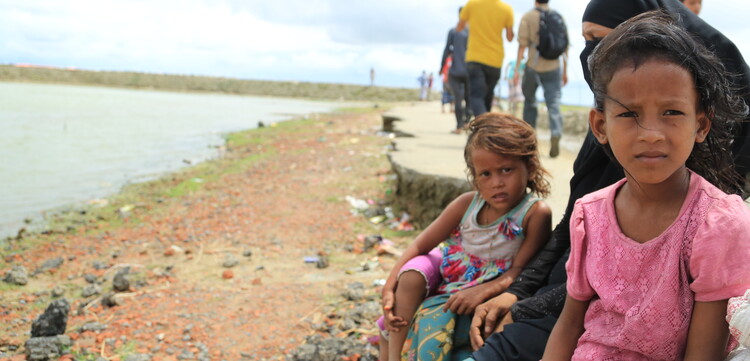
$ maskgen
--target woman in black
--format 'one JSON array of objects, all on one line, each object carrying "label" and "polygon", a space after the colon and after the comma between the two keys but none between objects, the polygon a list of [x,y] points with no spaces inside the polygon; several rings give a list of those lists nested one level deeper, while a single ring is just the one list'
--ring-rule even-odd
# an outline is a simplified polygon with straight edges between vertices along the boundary
[{"label": "woman in black", "polygon": [[[547,339],[562,308],[566,295],[565,282],[566,278],[565,265],[570,250],[569,217],[576,200],[584,195],[612,184],[624,176],[619,166],[610,160],[589,130],[574,164],[574,175],[570,181],[570,195],[565,214],[554,230],[549,242],[536,258],[504,293],[488,301],[476,309],[471,331],[472,343],[475,347],[482,346],[471,355],[477,360],[539,360],[543,354]],[[581,54],[581,61],[586,79],[590,83],[587,59],[602,37],[617,25],[638,14],[651,10],[664,9],[675,17],[682,26],[704,42],[723,62],[735,87],[742,94],[746,103],[750,103],[750,71],[741,54],[732,42],[681,4],[679,0],[591,0],[583,16],[583,31],[587,46]],[[746,175],[750,169],[750,118],[746,118],[736,124],[731,152],[738,174]],[[502,318],[507,316],[508,309],[511,323],[504,326],[502,332],[493,333],[483,340],[483,336],[491,333]],[[743,187],[744,180],[738,179],[737,194],[747,197]]]}]

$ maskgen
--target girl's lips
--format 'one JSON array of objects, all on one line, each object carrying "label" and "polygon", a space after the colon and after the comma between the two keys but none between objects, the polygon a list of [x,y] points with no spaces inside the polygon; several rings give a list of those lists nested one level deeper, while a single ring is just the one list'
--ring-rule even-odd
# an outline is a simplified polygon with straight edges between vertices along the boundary
[{"label": "girl's lips", "polygon": [[648,163],[657,162],[662,160],[666,158],[668,156],[664,153],[655,151],[646,151],[648,152],[643,152],[636,155],[635,158],[641,161],[643,161]]}]

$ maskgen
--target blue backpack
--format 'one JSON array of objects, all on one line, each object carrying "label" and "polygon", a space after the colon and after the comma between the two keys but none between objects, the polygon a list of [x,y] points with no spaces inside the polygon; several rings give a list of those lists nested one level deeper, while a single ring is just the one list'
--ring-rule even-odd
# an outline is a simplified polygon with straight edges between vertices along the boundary
[{"label": "blue backpack", "polygon": [[552,60],[557,58],[564,53],[568,46],[568,38],[566,25],[561,15],[553,10],[546,11],[539,8],[535,9],[540,12],[539,43],[537,49],[539,53],[543,58]]}]

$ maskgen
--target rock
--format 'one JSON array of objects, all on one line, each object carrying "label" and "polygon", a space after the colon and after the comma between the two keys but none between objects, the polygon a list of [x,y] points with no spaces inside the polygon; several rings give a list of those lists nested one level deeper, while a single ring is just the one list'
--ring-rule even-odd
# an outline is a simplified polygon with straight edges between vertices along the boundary
[{"label": "rock", "polygon": [[115,293],[111,292],[109,292],[102,297],[101,302],[102,306],[106,308],[109,308],[119,306],[121,301],[117,298]]},{"label": "rock", "polygon": [[232,254],[227,254],[222,264],[223,268],[231,268],[239,264],[239,260]]},{"label": "rock", "polygon": [[225,279],[232,279],[234,276],[233,272],[230,270],[224,270],[222,273],[222,278]]},{"label": "rock", "polygon": [[53,298],[57,298],[63,296],[65,291],[64,288],[59,285],[55,285],[52,289],[51,291],[51,295]]},{"label": "rock", "polygon": [[117,271],[116,275],[114,276],[113,283],[113,288],[115,292],[127,292],[130,288],[130,283],[127,277],[130,271],[130,267],[124,267]]},{"label": "rock", "polygon": [[370,249],[374,247],[382,241],[382,236],[378,235],[369,235],[364,238],[364,251],[368,251]]},{"label": "rock", "polygon": [[26,285],[28,282],[28,273],[25,267],[21,266],[15,266],[9,271],[8,271],[3,279],[3,281],[10,284],[19,285]]},{"label": "rock", "polygon": [[129,355],[124,358],[124,361],[151,361],[152,357],[148,354],[131,354],[133,355]]},{"label": "rock", "polygon": [[82,291],[82,297],[86,298],[89,297],[100,294],[101,290],[99,286],[94,284],[92,284],[84,287]]},{"label": "rock", "polygon": [[106,329],[106,325],[101,324],[101,323],[93,321],[89,322],[87,322],[87,323],[80,327],[78,331],[82,333],[87,331],[98,332],[102,331]]},{"label": "rock", "polygon": [[97,280],[97,278],[95,275],[91,274],[84,274],[84,276],[83,276],[85,281],[90,284],[94,284]]},{"label": "rock", "polygon": [[375,350],[365,341],[348,337],[344,338],[324,338],[317,334],[307,337],[305,343],[287,355],[287,360],[294,361],[312,360],[321,361],[338,361],[350,356],[357,354],[361,355],[360,360],[377,360],[374,354]]},{"label": "rock", "polygon": [[37,337],[33,337],[26,341],[25,345],[27,361],[38,361],[57,360],[62,355],[64,350],[69,348],[72,344],[70,338],[64,335],[56,335],[58,336]]},{"label": "rock", "polygon": [[61,335],[65,333],[70,306],[66,299],[60,299],[51,302],[43,313],[33,321],[31,331],[31,337],[40,337]]},{"label": "rock", "polygon": [[365,298],[365,290],[364,285],[360,282],[355,282],[347,285],[345,290],[341,294],[343,298],[352,301],[356,301],[361,300]]},{"label": "rock", "polygon": [[242,254],[244,258],[245,257],[251,257],[253,253],[252,252],[251,250],[247,249],[245,250],[244,250]]},{"label": "rock", "polygon": [[329,259],[327,255],[321,255],[317,261],[316,263],[316,267],[319,269],[323,269],[329,267]]},{"label": "rock", "polygon": [[109,266],[109,265],[103,262],[99,261],[95,261],[92,263],[92,267],[97,270],[105,270],[110,267]]},{"label": "rock", "polygon": [[51,259],[44,262],[35,272],[36,273],[42,273],[52,269],[56,269],[60,267],[64,262],[64,259],[61,257],[56,257],[58,258]]}]

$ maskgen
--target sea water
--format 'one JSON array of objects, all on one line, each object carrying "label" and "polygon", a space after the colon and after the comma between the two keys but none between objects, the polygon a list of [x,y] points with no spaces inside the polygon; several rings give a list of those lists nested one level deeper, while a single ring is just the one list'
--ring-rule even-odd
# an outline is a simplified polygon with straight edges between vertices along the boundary
[{"label": "sea water", "polygon": [[99,87],[0,82],[0,238],[16,233],[26,220],[39,220],[48,211],[97,199],[115,193],[125,184],[152,179],[185,166],[215,157],[224,141],[223,135],[229,132],[254,128],[261,122],[269,124],[296,116],[329,111],[342,105],[336,103],[264,97],[239,96],[207,93],[184,93]]}]

